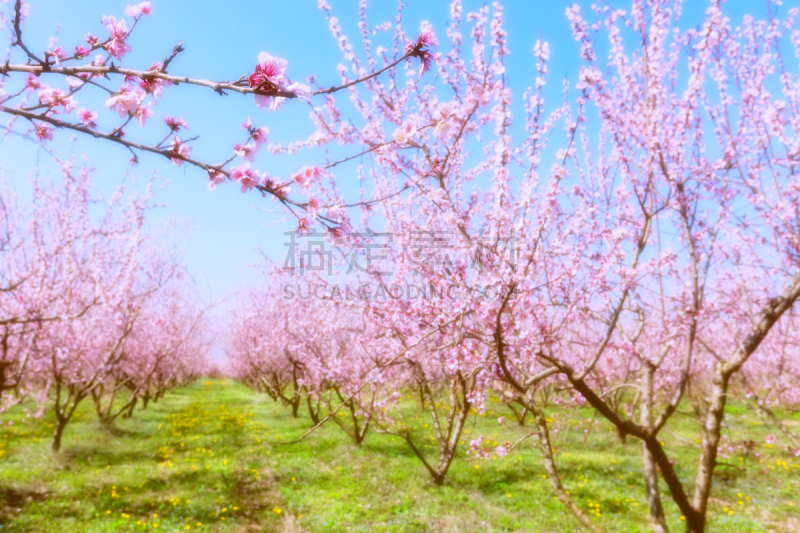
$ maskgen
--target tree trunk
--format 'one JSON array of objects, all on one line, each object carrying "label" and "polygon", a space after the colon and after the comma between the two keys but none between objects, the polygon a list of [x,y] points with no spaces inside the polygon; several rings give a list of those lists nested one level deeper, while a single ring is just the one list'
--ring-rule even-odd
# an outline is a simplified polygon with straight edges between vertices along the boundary
[{"label": "tree trunk", "polygon": [[[436,469],[436,473],[433,477],[434,484],[439,485],[443,484],[446,475],[451,465],[468,416],[470,408],[470,404],[467,398],[467,389],[466,380],[459,375],[462,389],[462,400],[461,409],[450,432],[450,437],[449,441],[444,441],[440,446],[440,457]],[[455,410],[456,405],[452,406]]]},{"label": "tree trunk", "polygon": [[532,413],[537,429],[537,436],[538,436],[546,470],[551,487],[557,497],[582,524],[589,531],[593,533],[604,533],[604,530],[590,519],[588,515],[583,511],[569,495],[561,483],[555,461],[552,454],[552,449],[545,415],[541,409],[531,401],[527,401],[525,406]]},{"label": "tree trunk", "polygon": [[136,396],[131,402],[129,407],[126,413],[122,416],[126,419],[130,419],[133,415],[135,407],[138,402],[138,396]]},{"label": "tree trunk", "polygon": [[351,418],[353,423],[353,430],[354,442],[357,446],[361,446],[364,441],[364,434],[359,426],[359,424],[354,407],[352,401],[347,403],[351,414]]},{"label": "tree trunk", "polygon": [[694,524],[687,523],[687,532],[696,533],[704,533],[708,500],[710,495],[719,441],[721,437],[721,427],[724,416],[728,383],[728,377],[722,372],[719,363],[715,369],[707,412],[705,417],[704,432],[701,447],[701,454],[692,504],[698,514],[698,518]]},{"label": "tree trunk", "polygon": [[[653,455],[648,449],[646,443],[642,442],[642,447],[646,493],[649,506],[651,521],[651,528],[654,533],[667,533],[668,529],[660,495],[658,482],[658,470]],[[647,428],[653,428],[653,417],[652,413],[654,400],[653,395],[653,380],[655,368],[649,364],[645,363],[642,369],[642,380],[641,387],[643,394],[640,413],[640,423]]]},{"label": "tree trunk", "polygon": [[151,396],[149,390],[148,391],[147,390],[142,398],[142,405],[141,410],[146,410],[148,406]]},{"label": "tree trunk", "polygon": [[54,430],[53,439],[51,446],[51,449],[54,453],[59,451],[61,446],[63,433],[69,419],[58,417]]},{"label": "tree trunk", "polygon": [[522,406],[520,411],[517,411],[513,404],[508,404],[509,407],[514,414],[515,419],[520,427],[525,427],[525,421],[528,411],[526,407]]},{"label": "tree trunk", "polygon": [[314,425],[318,424],[320,422],[319,413],[319,403],[316,404],[316,409],[312,402],[310,393],[306,395],[307,404],[310,416]]}]

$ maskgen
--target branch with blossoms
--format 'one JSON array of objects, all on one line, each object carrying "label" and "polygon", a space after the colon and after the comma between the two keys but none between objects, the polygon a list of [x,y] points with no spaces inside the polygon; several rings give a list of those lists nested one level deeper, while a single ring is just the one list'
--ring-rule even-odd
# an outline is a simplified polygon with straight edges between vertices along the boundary
[{"label": "branch with blossoms", "polygon": [[[0,110],[16,118],[26,119],[34,127],[25,134],[41,142],[53,140],[53,128],[70,130],[125,146],[131,153],[131,164],[138,164],[138,153],[149,152],[168,158],[177,166],[187,163],[207,171],[210,190],[226,180],[237,182],[245,193],[254,189],[279,201],[299,220],[301,229],[307,229],[316,221],[332,231],[346,222],[341,215],[334,218],[323,216],[319,210],[363,206],[382,200],[356,202],[345,205],[340,201],[323,202],[308,194],[311,187],[329,175],[325,169],[359,156],[348,157],[323,169],[310,165],[283,182],[249,168],[254,156],[268,140],[267,128],[254,128],[249,120],[245,125],[249,135],[244,144],[235,144],[231,157],[220,164],[192,159],[190,142],[195,139],[182,140],[177,132],[188,127],[184,119],[165,118],[169,133],[157,144],[127,140],[126,129],[134,120],[143,128],[154,113],[152,108],[166,88],[183,84],[206,87],[222,95],[232,92],[253,96],[257,108],[278,111],[286,100],[301,99],[308,101],[315,96],[327,96],[372,80],[410,59],[420,59],[420,76],[436,62],[432,48],[438,44],[432,31],[424,32],[416,41],[409,43],[398,58],[355,79],[313,90],[307,85],[289,80],[286,74],[288,63],[283,59],[262,52],[252,73],[230,81],[199,79],[168,73],[172,61],[184,50],[182,43],[175,46],[170,54],[145,70],[128,68],[118,63],[131,51],[130,38],[140,19],[153,13],[153,7],[149,1],[127,6],[124,14],[133,19],[132,24],[112,16],[104,16],[102,22],[110,34],[104,39],[87,32],[84,44],[76,46],[71,55],[53,39],[43,54],[38,54],[22,40],[22,24],[28,15],[29,7],[18,0],[13,7],[13,32],[12,47],[21,49],[27,58],[25,63],[12,63],[8,60],[0,66],[0,73],[7,83],[17,74],[27,74],[26,84],[10,96],[0,84]],[[120,116],[121,124],[106,132],[98,131],[98,112],[79,107],[77,96],[87,86],[97,87],[109,94],[104,107]],[[49,76],[59,76],[66,80],[69,90],[45,84],[43,79]],[[290,184],[296,184],[308,196],[306,200],[289,198]],[[121,76],[120,87],[109,87],[103,82],[112,80],[114,76]],[[78,121],[69,121],[66,116],[77,110]],[[96,53],[89,63],[81,61]],[[244,160],[238,167],[234,162],[238,159]],[[13,127],[14,118],[6,128]]]},{"label": "branch with blossoms", "polygon": [[[211,183],[217,183],[225,177],[243,183],[243,188],[255,188],[264,193],[274,194],[284,204],[304,208],[308,205],[298,203],[282,195],[277,191],[278,187],[273,188],[256,182],[254,173],[241,168],[229,170],[222,168],[225,164],[219,165],[208,164],[190,157],[191,149],[179,138],[173,136],[169,147],[164,146],[164,141],[156,145],[147,145],[127,140],[120,134],[121,130],[117,129],[110,133],[98,132],[89,125],[74,124],[48,116],[46,112],[37,113],[2,105],[0,110],[9,114],[27,119],[35,124],[38,139],[52,140],[52,130],[45,125],[37,124],[36,120],[57,127],[80,132],[91,136],[95,138],[108,140],[122,145],[128,148],[158,154],[170,159],[173,163],[179,166],[184,162],[205,170],[209,173]],[[179,123],[185,125],[181,118],[177,120],[167,117],[167,126],[176,127]],[[134,152],[133,161],[137,161],[137,157]],[[94,122],[92,118],[90,125]]]}]

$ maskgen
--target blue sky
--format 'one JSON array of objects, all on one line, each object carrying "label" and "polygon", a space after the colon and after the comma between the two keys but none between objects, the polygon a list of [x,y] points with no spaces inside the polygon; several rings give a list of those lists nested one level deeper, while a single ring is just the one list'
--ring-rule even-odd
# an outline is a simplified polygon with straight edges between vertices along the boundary
[{"label": "blue sky", "polygon": [[[187,49],[171,64],[170,73],[219,80],[230,80],[251,72],[261,51],[288,59],[290,79],[302,81],[312,73],[323,86],[337,83],[336,65],[343,61],[315,0],[274,1],[214,0],[154,1],[155,14],[142,20],[130,42],[134,50],[122,63],[133,68],[144,68],[167,55],[179,41]],[[154,227],[173,215],[186,220],[194,227],[194,237],[181,242],[189,266],[197,275],[205,302],[218,301],[241,285],[257,282],[257,274],[244,267],[259,261],[259,249],[278,261],[284,260],[284,233],[296,225],[277,209],[276,204],[255,194],[241,194],[233,184],[225,184],[212,193],[207,190],[205,173],[196,168],[175,167],[161,157],[143,155],[134,172],[142,178],[157,170],[159,183],[169,182],[157,197],[166,204],[153,221]],[[168,89],[156,108],[156,120],[168,114],[187,118],[191,136],[201,136],[194,144],[193,155],[204,161],[217,162],[228,158],[234,143],[243,141],[241,125],[249,116],[257,125],[269,127],[272,139],[286,143],[312,133],[306,106],[291,101],[277,114],[257,109],[251,97],[235,94],[222,97],[204,88],[186,86]],[[515,116],[518,126],[522,121],[521,94],[535,80],[533,45],[539,35],[551,45],[550,81],[546,95],[553,108],[561,98],[561,78],[574,82],[579,68],[578,47],[570,34],[564,10],[572,2],[529,0],[504,1],[510,53],[507,64],[507,75],[515,96]],[[88,0],[79,2],[29,0],[32,12],[22,31],[28,46],[39,52],[44,49],[59,23],[58,41],[69,51],[82,42],[87,30],[103,37],[107,34],[100,21],[102,15],[121,16],[127,2]],[[83,138],[72,144],[69,134],[59,132],[50,147],[59,157],[85,153],[97,171],[95,175],[99,190],[106,194],[127,177],[129,153],[123,147]],[[24,195],[26,179],[35,171],[56,174],[44,151],[14,136],[0,143],[0,161],[7,168],[9,179]],[[428,20],[443,39],[449,12],[448,0],[410,0],[406,2],[404,22],[408,34],[416,35],[421,21]],[[284,179],[304,164],[323,162],[324,152],[276,158],[262,150],[253,166]],[[357,2],[353,0],[328,0],[346,33],[356,42]],[[756,16],[764,15],[767,3],[756,0],[730,0],[725,9],[736,25],[747,8]],[[392,19],[397,5],[391,0],[372,0],[367,8],[370,26]],[[132,139],[154,144],[167,132],[163,124],[153,123],[146,128],[130,127],[127,135]],[[708,3],[691,0],[684,8],[685,25],[697,26]],[[353,184],[357,161],[337,169],[337,179]],[[90,98],[80,101],[86,107],[102,105],[103,96],[96,93],[96,101]],[[479,7],[483,2],[464,0],[465,12]],[[587,11],[590,2],[578,1]],[[629,2],[611,2],[625,8]]]}]

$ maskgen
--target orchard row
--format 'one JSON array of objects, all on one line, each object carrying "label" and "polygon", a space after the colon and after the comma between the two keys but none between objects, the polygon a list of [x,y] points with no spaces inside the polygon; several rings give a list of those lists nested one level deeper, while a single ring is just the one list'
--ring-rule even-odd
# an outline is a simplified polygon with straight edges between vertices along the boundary
[{"label": "orchard row", "polygon": [[[683,24],[681,1],[632,0],[630,11],[594,3],[587,15],[577,4],[566,9],[566,19],[579,48],[581,66],[555,99],[549,89],[550,45],[540,39],[534,43],[534,85],[515,97],[507,72],[508,40],[500,3],[465,13],[461,0],[451,2],[449,21],[439,30],[424,20],[411,35],[403,27],[402,8],[392,21],[369,25],[366,0],[359,3],[358,52],[325,0],[318,2],[344,59],[336,86],[290,81],[286,61],[263,52],[250,72],[231,72],[231,81],[202,80],[168,73],[183,50],[181,45],[146,71],[119,66],[129,52],[132,30],[154,10],[148,1],[127,7],[127,20],[104,17],[104,38],[89,33],[73,54],[54,41],[40,54],[21,37],[27,8],[18,0],[3,20],[14,36],[1,105],[17,132],[46,145],[56,127],[127,147],[134,163],[148,152],[202,169],[212,189],[228,181],[271,197],[295,220],[302,235],[318,232],[342,255],[370,249],[372,236],[389,232],[395,238],[380,251],[392,269],[343,269],[327,276],[309,267],[314,255],[296,249],[292,262],[264,266],[264,285],[241,294],[226,335],[226,347],[238,377],[299,409],[302,402],[319,424],[338,423],[359,443],[370,428],[396,434],[413,448],[436,484],[444,481],[468,415],[492,390],[533,418],[553,492],[589,531],[601,529],[561,485],[549,438],[547,410],[557,402],[584,403],[621,435],[642,441],[643,473],[654,530],[666,530],[662,498],[674,500],[692,533],[705,530],[729,396],[737,393],[755,403],[792,445],[787,453],[797,453],[798,439],[774,408],[795,408],[800,401],[797,317],[793,307],[800,296],[800,41],[797,11],[768,0],[765,20],[747,16],[734,26],[718,0],[710,1],[700,26]],[[141,245],[141,203],[134,203],[128,216],[97,226],[66,200],[83,179],[70,177],[51,223],[58,231],[42,231],[41,244],[22,238],[18,224],[40,225],[38,215],[7,215],[4,261],[3,311],[8,332],[3,362],[4,402],[32,395],[55,407],[60,424],[83,398],[93,396],[100,412],[113,416],[102,399],[127,386],[146,399],[156,372],[148,361],[162,355],[188,368],[163,382],[176,384],[196,370],[198,310],[159,314],[183,305],[170,261],[147,260]],[[307,106],[315,129],[306,139],[284,144],[248,119],[245,137],[217,164],[191,158],[191,140],[178,137],[190,121],[167,115],[159,133],[149,120],[160,94],[188,84],[253,98],[257,107],[277,113],[288,102]],[[316,284],[334,284],[347,274],[359,285],[495,287],[492,299],[285,300],[280,289],[303,275]],[[691,486],[680,477],[660,435],[687,403],[697,415],[700,449]],[[440,445],[437,457],[420,453],[395,405],[402,388],[413,387],[431,413]],[[301,159],[298,171],[281,179],[257,170],[256,155],[264,146],[270,154]],[[418,235],[454,235],[445,260],[419,260],[442,252],[440,245],[419,251]],[[360,198],[347,200],[333,172],[347,167],[360,182]],[[102,117],[76,100],[102,94]],[[474,453],[508,453],[514,442],[490,449],[473,441]],[[132,123],[139,123],[141,140],[130,140]],[[158,345],[132,350],[135,339]],[[157,334],[136,330],[158,322]],[[513,258],[501,243],[515,242]]]}]

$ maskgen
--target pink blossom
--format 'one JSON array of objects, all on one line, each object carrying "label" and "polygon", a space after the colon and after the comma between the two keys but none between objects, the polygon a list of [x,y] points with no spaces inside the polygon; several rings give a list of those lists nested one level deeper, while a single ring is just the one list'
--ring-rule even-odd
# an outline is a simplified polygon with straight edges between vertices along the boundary
[{"label": "pink blossom", "polygon": [[186,122],[182,116],[178,119],[174,119],[173,117],[168,115],[164,119],[165,123],[169,127],[171,131],[176,132],[180,131],[181,128],[189,130],[188,126]]},{"label": "pink blossom", "polygon": [[53,140],[53,128],[45,123],[41,125],[36,125],[36,135],[39,140]]},{"label": "pink blossom", "polygon": [[127,25],[124,19],[117,20],[115,16],[103,16],[102,20],[102,24],[106,26],[110,32],[112,39],[123,40],[127,37]]},{"label": "pink blossom", "polygon": [[348,218],[346,209],[340,205],[336,205],[327,208],[327,218],[333,220],[337,223],[343,225],[348,223]]},{"label": "pink blossom", "polygon": [[310,216],[314,216],[318,213],[321,207],[321,203],[319,199],[314,196],[308,197],[306,208]]},{"label": "pink blossom", "polygon": [[26,88],[31,89],[38,89],[43,87],[43,85],[38,77],[31,74],[28,74]]},{"label": "pink blossom", "polygon": [[273,195],[273,202],[279,198],[285,198],[290,192],[291,187],[287,186],[279,181],[269,176],[264,172],[259,180],[259,184],[269,190]]},{"label": "pink blossom", "polygon": [[444,102],[439,104],[434,111],[433,116],[434,120],[439,121],[448,119],[453,112],[455,107],[452,103],[448,102]]},{"label": "pink blossom", "polygon": [[438,47],[439,43],[438,38],[432,30],[427,30],[422,33],[418,38],[416,44],[417,47],[424,47],[433,48]]},{"label": "pink blossom", "polygon": [[294,82],[286,87],[287,92],[294,92],[297,97],[308,100],[312,94],[311,90],[309,86],[298,82]]},{"label": "pink blossom", "polygon": [[280,109],[285,99],[284,97],[278,97],[265,95],[255,94],[255,100],[256,106],[260,109],[267,109],[270,111],[276,111]]},{"label": "pink blossom", "polygon": [[277,186],[277,182],[272,178],[265,172],[263,172],[259,180],[259,184],[265,187],[272,189]]},{"label": "pink blossom", "polygon": [[152,14],[153,10],[151,3],[148,1],[143,1],[143,2],[126,6],[125,13],[127,15],[134,18],[138,18],[139,16],[144,15],[148,16]]},{"label": "pink blossom", "polygon": [[410,143],[417,132],[417,128],[412,123],[408,122],[404,124],[393,133],[393,138],[397,144],[402,145],[410,144]]},{"label": "pink blossom", "polygon": [[445,119],[443,119],[438,122],[434,128],[434,134],[438,139],[442,139],[446,138],[449,134],[451,129],[449,122]]},{"label": "pink blossom", "polygon": [[268,134],[269,130],[265,127],[261,127],[254,130],[251,134],[252,138],[255,143],[257,148],[259,148],[268,142]]},{"label": "pink blossom", "polygon": [[286,81],[285,75],[285,71],[288,65],[287,61],[281,58],[271,56],[265,52],[261,52],[258,57],[258,63],[254,71],[248,79],[250,87],[258,90],[267,91],[278,91]]},{"label": "pink blossom", "polygon": [[70,88],[73,89],[81,87],[85,84],[89,76],[87,73],[78,73],[75,77],[71,76],[67,77],[66,80],[67,83]]},{"label": "pink blossom", "polygon": [[242,159],[249,161],[253,161],[254,157],[258,150],[258,147],[247,143],[243,146],[238,143],[234,145],[234,153]]},{"label": "pink blossom", "polygon": [[406,53],[411,57],[417,57],[421,60],[419,78],[433,66],[437,60],[437,56],[429,50],[438,46],[438,39],[432,29],[422,33],[415,42],[408,43],[406,47]]},{"label": "pink blossom", "polygon": [[80,108],[77,113],[79,118],[83,124],[87,127],[91,129],[96,129],[97,127],[96,120],[98,116],[98,112],[93,112],[84,108]]},{"label": "pink blossom", "polygon": [[110,55],[118,59],[120,59],[126,54],[130,52],[131,50],[130,46],[123,41],[113,40],[105,45],[105,48]]},{"label": "pink blossom", "polygon": [[96,46],[99,42],[99,37],[95,36],[90,33],[86,33],[85,37],[84,37],[86,42],[92,47]]},{"label": "pink blossom", "polygon": [[311,229],[313,225],[313,220],[309,217],[302,217],[298,219],[298,232],[303,233],[308,233]]},{"label": "pink blossom", "polygon": [[47,105],[53,108],[57,106],[61,106],[64,113],[70,113],[77,108],[77,102],[70,95],[60,88],[45,88],[39,92],[39,97],[40,103]]},{"label": "pink blossom", "polygon": [[307,192],[314,183],[318,183],[323,176],[328,174],[317,166],[304,166],[296,173],[291,176],[291,179],[300,187],[303,192]]},{"label": "pink blossom", "polygon": [[134,113],[142,102],[146,95],[145,93],[139,90],[134,90],[129,87],[125,86],[117,93],[105,101],[105,105],[118,113],[121,118],[125,117],[130,113]]},{"label": "pink blossom", "polygon": [[[139,79],[138,84],[140,88],[149,94],[153,94],[154,98],[156,98],[161,95],[164,87],[171,86],[172,82],[153,76],[145,76]],[[160,71],[163,67],[163,63],[159,61],[151,65],[148,71]]]},{"label": "pink blossom", "polygon": [[498,418],[498,424],[503,425],[505,421],[505,418],[501,416],[501,417]]},{"label": "pink blossom", "polygon": [[127,53],[131,51],[130,46],[125,41],[128,32],[126,23],[124,19],[117,21],[115,17],[111,16],[104,16],[102,22],[109,30],[111,34],[111,41],[105,45],[106,51],[115,58],[120,59]]},{"label": "pink blossom", "polygon": [[[264,52],[259,54],[258,63],[253,74],[248,78],[250,87],[260,91],[269,92],[276,92],[286,90],[283,85],[286,81],[285,72],[288,62],[282,58],[274,57]],[[270,95],[255,95],[256,106],[262,109],[267,108],[273,111],[279,109],[283,102],[283,97],[277,98]]]},{"label": "pink blossom", "polygon": [[133,114],[140,126],[143,127],[148,119],[152,117],[154,113],[151,108],[151,104],[149,102],[143,106],[139,106]]},{"label": "pink blossom", "polygon": [[537,40],[534,45],[533,51],[535,56],[537,57],[542,61],[547,61],[550,57],[550,50],[549,43],[545,41]]},{"label": "pink blossom", "polygon": [[470,440],[469,444],[470,450],[473,453],[479,450],[482,443],[482,437],[478,437],[477,439]]},{"label": "pink blossom", "polygon": [[89,73],[77,73],[74,77],[70,76],[67,77],[67,83],[71,89],[81,87],[87,83],[93,76]]},{"label": "pink blossom", "polygon": [[76,59],[81,59],[87,56],[91,53],[91,50],[82,45],[80,46],[75,46],[75,54],[74,54]]},{"label": "pink blossom", "polygon": [[478,413],[483,414],[485,411],[485,401],[487,397],[486,394],[478,390],[474,390],[467,394],[467,399],[472,406]]},{"label": "pink blossom", "polygon": [[63,46],[60,46],[48,52],[56,59],[56,63],[59,64],[61,60],[65,59],[68,55],[64,49],[63,50]]},{"label": "pink blossom", "polygon": [[140,88],[142,88],[147,94],[152,94],[154,98],[160,97],[163,91],[163,87],[171,86],[173,82],[155,77],[146,77],[140,79],[138,83]]},{"label": "pink blossom", "polygon": [[776,439],[774,435],[772,434],[767,434],[765,438],[765,440],[768,444],[773,445],[775,444]]},{"label": "pink blossom", "polygon": [[242,192],[249,192],[259,181],[258,173],[250,169],[250,163],[245,163],[240,166],[232,168],[230,174],[231,180],[240,184]]},{"label": "pink blossom", "polygon": [[208,170],[209,177],[208,188],[211,192],[216,188],[216,186],[224,182],[226,177],[223,173],[213,169]]},{"label": "pink blossom", "polygon": [[[175,154],[188,158],[191,153],[192,148],[188,146],[179,138],[176,136],[170,140],[171,146],[169,151]],[[175,165],[180,167],[183,163],[183,159],[175,157],[170,158]]]},{"label": "pink blossom", "polygon": [[[279,96],[257,95],[255,98],[257,107],[262,108],[267,108],[271,111],[275,111],[281,108],[287,97]],[[293,92],[297,97],[307,100],[312,96],[310,87],[301,83],[295,82],[280,90],[288,92]]]},{"label": "pink blossom", "polygon": [[329,234],[334,241],[335,244],[340,245],[345,244],[347,236],[352,233],[352,229],[347,226],[337,226],[329,229]]}]

